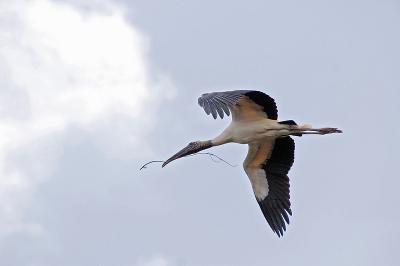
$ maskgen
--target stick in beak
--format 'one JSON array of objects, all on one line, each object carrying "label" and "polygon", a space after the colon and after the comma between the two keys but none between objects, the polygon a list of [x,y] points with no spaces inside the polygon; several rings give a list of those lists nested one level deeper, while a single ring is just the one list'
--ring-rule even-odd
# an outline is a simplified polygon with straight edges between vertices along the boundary
[{"label": "stick in beak", "polygon": [[205,149],[212,147],[211,141],[199,141],[195,142],[192,142],[190,143],[184,148],[171,157],[163,163],[162,167],[164,167],[171,162],[177,159],[184,157],[188,155],[193,154]]}]

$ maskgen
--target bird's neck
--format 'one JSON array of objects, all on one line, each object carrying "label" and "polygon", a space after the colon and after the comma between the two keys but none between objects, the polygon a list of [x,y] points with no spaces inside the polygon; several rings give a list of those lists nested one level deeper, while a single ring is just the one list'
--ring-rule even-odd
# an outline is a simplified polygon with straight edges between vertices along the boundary
[{"label": "bird's neck", "polygon": [[220,135],[213,139],[211,141],[212,146],[217,146],[225,144],[231,142],[232,140],[231,128],[229,127],[225,129]]}]

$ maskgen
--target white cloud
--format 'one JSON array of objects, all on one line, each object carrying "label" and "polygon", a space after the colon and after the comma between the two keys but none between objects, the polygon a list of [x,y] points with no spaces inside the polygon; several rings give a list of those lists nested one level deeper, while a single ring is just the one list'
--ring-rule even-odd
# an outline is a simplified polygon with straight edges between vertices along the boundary
[{"label": "white cloud", "polygon": [[[71,125],[78,125],[93,133],[94,139],[98,138],[103,145],[104,150],[113,154],[140,147],[142,153],[146,151],[147,145],[142,139],[151,128],[150,117],[157,109],[157,105],[171,93],[171,85],[167,77],[161,76],[155,81],[149,78],[149,67],[146,61],[146,51],[148,47],[148,41],[144,35],[126,21],[122,9],[109,3],[106,12],[85,12],[68,5],[47,0],[36,0],[32,1],[0,1],[0,92],[0,236],[12,232],[26,230],[31,233],[40,233],[40,226],[24,223],[21,217],[22,211],[27,205],[30,194],[36,186],[56,164],[60,148],[58,136]],[[105,136],[95,132],[98,125],[115,126],[114,117],[127,117],[134,126],[112,130]],[[21,150],[29,154],[31,169],[10,166],[11,155]]]}]

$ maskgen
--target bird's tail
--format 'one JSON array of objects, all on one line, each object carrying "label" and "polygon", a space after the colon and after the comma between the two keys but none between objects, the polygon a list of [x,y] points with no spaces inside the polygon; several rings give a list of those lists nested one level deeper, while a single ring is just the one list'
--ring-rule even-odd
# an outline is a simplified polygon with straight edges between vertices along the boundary
[{"label": "bird's tail", "polygon": [[297,125],[297,123],[293,120],[286,120],[284,121],[277,122],[280,124],[291,125]]},{"label": "bird's tail", "polygon": [[[277,122],[280,124],[291,125],[297,125],[297,123],[293,120],[286,120],[284,121]],[[292,134],[295,136],[302,136],[302,134],[298,133],[300,134]]]}]

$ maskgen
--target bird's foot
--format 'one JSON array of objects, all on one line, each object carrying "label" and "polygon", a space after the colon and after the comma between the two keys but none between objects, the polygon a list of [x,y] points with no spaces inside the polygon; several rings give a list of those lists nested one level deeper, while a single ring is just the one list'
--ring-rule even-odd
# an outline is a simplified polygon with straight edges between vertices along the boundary
[{"label": "bird's foot", "polygon": [[319,130],[318,128],[318,133],[322,135],[334,133],[342,133],[342,130],[340,130],[336,128],[320,128]]}]

